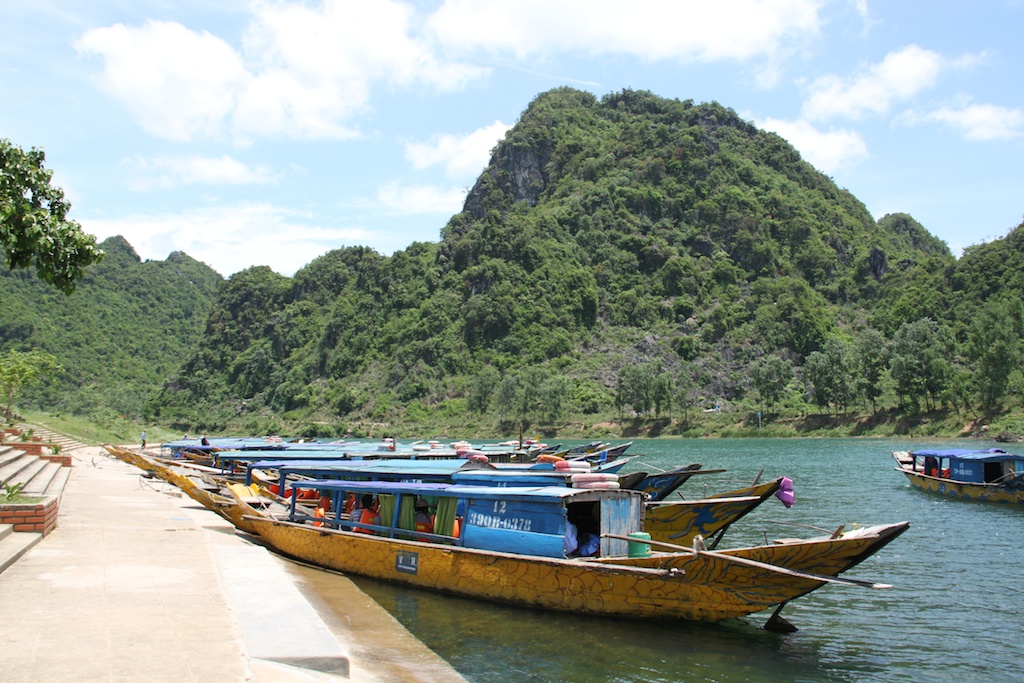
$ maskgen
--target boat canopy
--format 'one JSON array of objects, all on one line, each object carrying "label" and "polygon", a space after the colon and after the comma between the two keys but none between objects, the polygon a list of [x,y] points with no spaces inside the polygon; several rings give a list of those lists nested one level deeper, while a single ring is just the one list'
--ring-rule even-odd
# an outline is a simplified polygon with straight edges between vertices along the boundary
[{"label": "boat canopy", "polygon": [[989,462],[999,462],[1007,460],[1023,460],[1024,456],[1009,453],[999,448],[992,448],[984,450],[940,449],[932,450],[920,450],[911,452],[911,456],[946,458],[968,461]]},{"label": "boat canopy", "polygon": [[934,467],[943,477],[953,481],[974,484],[994,484],[1002,482],[1011,482],[1024,473],[1024,456],[1009,453],[999,448],[982,450],[939,449],[914,451],[910,454],[916,463],[917,458],[923,458],[925,472],[930,475]]},{"label": "boat canopy", "polygon": [[[567,528],[569,522],[597,536],[601,555],[626,554],[625,541],[605,537],[601,534],[621,536],[640,531],[643,499],[637,491],[611,489],[577,489],[560,486],[513,487],[473,486],[432,482],[356,481],[313,480],[300,484],[304,488],[311,488],[332,499],[332,513],[323,521],[337,527],[367,526],[362,522],[344,521],[340,515],[342,496],[370,494],[380,499],[381,523],[367,527],[379,534],[445,539],[466,547],[484,550],[552,557],[564,557]],[[442,532],[436,528],[442,524],[437,520],[434,535],[416,533],[410,524],[402,525],[403,509],[411,513],[414,498],[425,498],[436,508],[438,517],[462,518],[461,531],[457,539],[448,536],[449,518]],[[300,522],[304,516],[297,510],[293,496],[290,516]]]},{"label": "boat canopy", "polygon": [[[248,465],[246,483],[252,483],[252,470],[275,470],[279,473],[280,485],[284,486],[287,475],[294,474],[322,478],[343,480],[357,478],[370,480],[437,481],[450,482],[453,474],[462,470],[496,469],[487,463],[460,459],[422,460],[390,459],[371,460],[279,459],[259,460]],[[297,484],[304,485],[305,481]]]}]

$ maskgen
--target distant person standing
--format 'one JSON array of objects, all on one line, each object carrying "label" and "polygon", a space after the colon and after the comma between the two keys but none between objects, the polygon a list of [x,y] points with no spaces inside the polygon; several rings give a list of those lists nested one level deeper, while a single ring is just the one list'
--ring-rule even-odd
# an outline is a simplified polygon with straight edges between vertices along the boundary
[{"label": "distant person standing", "polygon": [[143,430],[141,436],[141,445],[142,449],[146,449],[146,432],[147,431]]}]

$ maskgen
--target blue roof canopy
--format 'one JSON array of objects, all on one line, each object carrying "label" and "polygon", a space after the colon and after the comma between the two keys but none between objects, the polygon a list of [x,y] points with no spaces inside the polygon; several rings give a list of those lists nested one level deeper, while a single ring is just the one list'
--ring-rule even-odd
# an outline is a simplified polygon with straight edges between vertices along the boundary
[{"label": "blue roof canopy", "polygon": [[961,460],[987,462],[996,462],[1006,460],[1011,460],[1024,459],[1024,456],[1009,453],[999,448],[990,448],[992,449],[980,450],[944,449],[914,451],[910,454],[914,456],[931,457],[947,457]]}]

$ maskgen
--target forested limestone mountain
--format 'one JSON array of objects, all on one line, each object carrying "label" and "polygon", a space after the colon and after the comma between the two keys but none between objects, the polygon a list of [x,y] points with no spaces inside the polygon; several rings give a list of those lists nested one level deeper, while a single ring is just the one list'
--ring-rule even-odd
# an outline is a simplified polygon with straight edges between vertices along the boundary
[{"label": "forested limestone mountain", "polygon": [[65,369],[56,376],[19,392],[18,402],[21,406],[88,415],[103,421],[115,416],[138,417],[147,401],[195,347],[209,316],[211,301],[224,279],[209,267],[178,251],[163,261],[142,261],[123,237],[111,237],[99,245],[106,255],[100,263],[89,267],[73,294],[67,295],[38,279],[32,271],[0,269],[0,351],[40,350],[54,355]]},{"label": "forested limestone mountain", "polygon": [[[928,318],[954,341],[966,341],[971,310],[1019,285],[1024,266],[999,258],[1020,240],[1020,228],[1003,241],[971,248],[960,262],[920,224],[902,213],[875,221],[857,199],[804,161],[783,138],[750,125],[724,106],[664,99],[646,92],[625,91],[598,98],[563,87],[537,96],[496,148],[460,212],[443,228],[440,243],[416,243],[388,258],[362,246],[331,251],[287,279],[262,266],[234,275],[220,292],[197,349],[149,406],[152,418],[193,429],[237,429],[260,432],[287,428],[281,419],[303,421],[320,434],[368,423],[454,425],[468,430],[482,422],[557,424],[581,415],[648,413],[676,406],[755,405],[766,397],[759,379],[769,360],[782,362],[781,391],[768,401],[800,406],[807,398],[806,360],[819,361],[830,339],[882,349],[904,325]],[[905,401],[912,384],[879,377],[872,403],[889,394]],[[646,373],[646,396],[625,386]],[[999,263],[1016,268],[1015,281],[991,269]]]}]

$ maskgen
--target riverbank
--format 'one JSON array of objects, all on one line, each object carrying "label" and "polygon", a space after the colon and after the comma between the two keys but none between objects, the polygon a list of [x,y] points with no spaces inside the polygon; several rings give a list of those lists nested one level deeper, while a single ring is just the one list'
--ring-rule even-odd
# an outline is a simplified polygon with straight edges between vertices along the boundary
[{"label": "riverbank", "polygon": [[74,450],[73,471],[62,498],[58,527],[0,575],[0,639],[5,643],[2,681],[247,681],[251,682],[348,681],[366,682],[462,680],[458,673],[430,651],[348,579],[338,575],[303,575],[304,569],[274,555],[215,514],[199,506],[168,485],[143,477],[139,471],[110,457],[98,446]]},{"label": "riverbank", "polygon": [[[784,415],[731,410],[700,412],[673,418],[611,418],[607,416],[590,420],[567,421],[556,425],[529,425],[524,427],[524,436],[540,437],[546,440],[563,439],[589,440],[683,438],[841,438],[861,437],[876,438],[989,439],[1010,443],[1024,441],[1024,411],[979,416],[948,410],[909,414],[895,408],[871,413]],[[83,417],[32,412],[25,414],[24,421],[43,426],[56,432],[67,434],[87,443],[135,443],[146,430],[150,444],[181,438],[182,434],[166,426],[121,420],[108,424],[96,424]],[[413,439],[424,438],[484,440],[499,440],[519,437],[518,429],[506,425],[505,429],[480,418],[450,422],[402,424],[390,423],[353,424],[349,435],[359,438],[378,438],[385,436]],[[346,434],[317,431],[316,425],[295,425],[293,431],[282,433],[294,436],[336,438]],[[246,432],[229,430],[224,434],[242,434]]]}]

